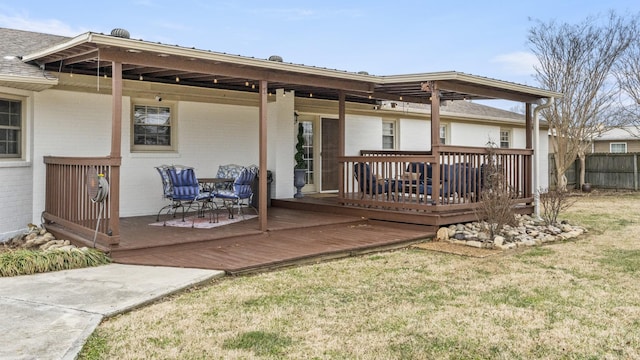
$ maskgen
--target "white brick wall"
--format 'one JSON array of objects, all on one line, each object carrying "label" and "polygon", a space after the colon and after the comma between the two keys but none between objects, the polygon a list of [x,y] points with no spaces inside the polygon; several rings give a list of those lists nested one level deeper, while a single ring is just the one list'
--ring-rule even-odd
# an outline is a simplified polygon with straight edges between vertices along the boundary
[{"label": "white brick wall", "polygon": [[3,191],[0,191],[0,242],[26,229],[28,223],[32,222],[32,214],[31,210],[32,198],[32,167],[22,165],[14,166],[4,163],[0,168],[0,181]]}]

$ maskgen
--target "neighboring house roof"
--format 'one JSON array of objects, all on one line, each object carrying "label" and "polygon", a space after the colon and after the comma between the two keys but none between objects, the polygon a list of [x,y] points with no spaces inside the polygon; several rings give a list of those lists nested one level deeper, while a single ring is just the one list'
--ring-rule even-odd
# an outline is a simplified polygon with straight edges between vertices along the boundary
[{"label": "neighboring house roof", "polygon": [[640,130],[634,126],[629,126],[627,127],[619,128],[615,128],[607,131],[603,133],[599,136],[594,139],[594,141],[611,141],[634,140],[640,140]]},{"label": "neighboring house roof", "polygon": [[440,109],[441,114],[449,114],[453,115],[458,114],[463,114],[472,115],[484,119],[496,119],[524,121],[525,119],[524,113],[522,114],[493,107],[468,101],[455,101],[451,102],[447,102],[443,103]]},{"label": "neighboring house roof", "polygon": [[54,85],[58,82],[55,78],[44,72],[36,65],[26,63],[22,61],[22,57],[27,54],[50,47],[68,40],[68,37],[4,28],[0,28],[0,85],[30,90],[40,90]]},{"label": "neighboring house roof", "polygon": [[249,81],[266,80],[270,88],[283,88],[318,98],[337,99],[337,90],[345,90],[348,101],[369,102],[381,99],[425,103],[430,101],[432,90],[428,85],[433,81],[437,82],[443,100],[476,99],[490,99],[495,98],[519,101],[536,102],[543,98],[562,97],[559,93],[524,85],[457,72],[449,72],[380,76],[254,58],[151,42],[89,32],[50,47],[37,50],[24,56],[24,61],[42,64],[50,71],[73,72],[92,74],[109,74],[113,62],[128,64],[123,71],[123,79],[176,83],[175,79],[180,78],[180,83],[193,86],[223,88],[247,91],[245,84]]},{"label": "neighboring house roof", "polygon": [[[506,110],[467,100],[459,100],[455,101],[445,101],[441,103],[440,112],[441,116],[446,116],[456,118],[463,118],[471,120],[492,121],[512,124],[516,123],[524,125],[525,119],[525,115],[521,113]],[[386,101],[382,103],[382,109],[389,110],[403,111],[408,110],[421,113],[430,114],[432,107],[428,104],[395,103],[395,107],[391,105],[395,102]],[[548,123],[544,120],[540,120],[541,126],[545,127]]]}]

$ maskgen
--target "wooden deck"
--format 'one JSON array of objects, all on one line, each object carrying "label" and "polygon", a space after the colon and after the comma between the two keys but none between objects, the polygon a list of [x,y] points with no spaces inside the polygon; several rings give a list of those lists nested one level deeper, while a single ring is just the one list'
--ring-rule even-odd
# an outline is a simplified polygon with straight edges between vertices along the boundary
[{"label": "wooden deck", "polygon": [[212,229],[199,229],[151,226],[156,216],[121,218],[121,243],[111,247],[110,254],[116,263],[201,268],[223,270],[229,274],[239,274],[351,256],[364,253],[403,247],[434,235],[434,227],[370,220],[351,215],[271,207],[268,211],[268,232],[259,232],[257,218]]},{"label": "wooden deck", "polygon": [[[477,215],[474,210],[459,208],[454,208],[450,210],[444,210],[441,205],[438,211],[432,210],[423,210],[417,211],[413,210],[399,211],[375,207],[358,207],[339,204],[337,194],[326,194],[324,195],[313,195],[295,199],[275,199],[271,201],[274,205],[279,207],[297,210],[309,210],[328,213],[362,217],[369,219],[400,223],[413,224],[429,226],[436,230],[442,226],[447,226],[453,224],[477,221]],[[519,214],[531,214],[533,211],[533,205],[519,205],[512,210]]]}]

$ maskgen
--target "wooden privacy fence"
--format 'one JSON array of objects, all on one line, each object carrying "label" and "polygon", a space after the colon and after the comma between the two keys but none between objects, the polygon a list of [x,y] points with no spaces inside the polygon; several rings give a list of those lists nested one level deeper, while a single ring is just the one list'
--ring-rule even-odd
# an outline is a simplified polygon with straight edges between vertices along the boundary
[{"label": "wooden privacy fence", "polygon": [[[87,173],[102,173],[111,184],[111,178],[118,176],[120,167],[120,158],[114,159],[107,157],[82,158],[68,157],[55,157],[49,156],[44,158],[46,169],[46,185],[44,219],[48,222],[52,222],[64,227],[88,239],[92,239],[96,233],[97,226],[97,242],[111,245],[119,243],[119,211],[118,206],[119,192],[117,186],[111,186],[110,193],[102,203],[93,203],[87,188]],[[101,206],[105,206],[100,217],[99,218]]]},{"label": "wooden privacy fence", "polygon": [[[639,182],[639,158],[638,153],[613,154],[609,153],[596,153],[594,154],[588,154],[585,160],[585,182],[590,183],[592,187],[604,189],[611,189],[638,190],[640,185]],[[577,158],[570,168],[565,174],[567,178],[569,187],[577,188],[579,185],[580,163]],[[554,155],[550,153],[549,158],[549,171],[550,177],[549,181],[550,185],[555,186],[556,182]]]}]

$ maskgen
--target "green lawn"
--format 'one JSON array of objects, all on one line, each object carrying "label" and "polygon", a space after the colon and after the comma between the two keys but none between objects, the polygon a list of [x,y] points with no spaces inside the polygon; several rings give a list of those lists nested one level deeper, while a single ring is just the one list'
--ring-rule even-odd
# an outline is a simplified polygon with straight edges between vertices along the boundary
[{"label": "green lawn", "polygon": [[640,196],[633,194],[621,196],[599,196],[594,194],[581,199],[561,217],[586,226],[591,230],[576,240],[507,252],[486,258],[473,258],[414,249],[382,253],[250,276],[217,280],[206,286],[177,295],[164,301],[106,321],[98,328],[83,350],[80,359],[461,359],[599,359],[640,358],[640,238]]}]

